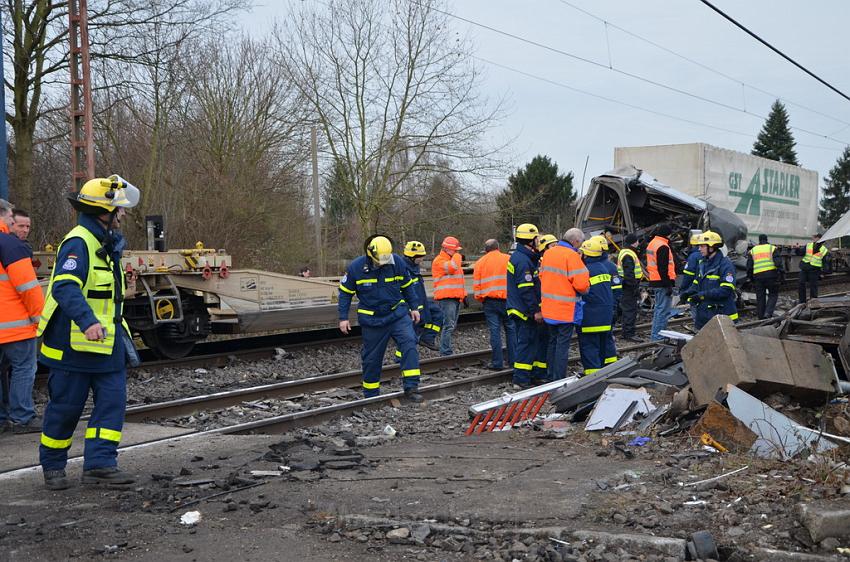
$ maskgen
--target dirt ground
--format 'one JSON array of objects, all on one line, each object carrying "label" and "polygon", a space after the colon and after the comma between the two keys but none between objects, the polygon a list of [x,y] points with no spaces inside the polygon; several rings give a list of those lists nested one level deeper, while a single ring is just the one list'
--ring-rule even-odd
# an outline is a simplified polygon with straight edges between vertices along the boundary
[{"label": "dirt ground", "polygon": [[[581,530],[686,539],[696,530],[710,530],[725,560],[747,560],[760,548],[828,555],[849,544],[831,539],[815,544],[797,518],[797,503],[816,500],[841,501],[835,472],[830,473],[830,460],[784,462],[756,460],[743,456],[697,453],[691,459],[681,454],[701,450],[696,441],[680,436],[657,438],[641,448],[628,446],[623,438],[586,433],[578,425],[563,431],[525,429],[465,438],[465,409],[474,396],[461,395],[443,401],[376,410],[284,436],[219,436],[202,440],[190,438],[126,451],[121,456],[121,466],[139,475],[138,483],[120,490],[78,486],[63,492],[45,491],[37,471],[0,478],[0,560],[20,561],[53,560],[323,560],[672,560],[678,558],[636,542],[609,547],[568,537],[569,532]],[[699,486],[684,485],[748,466],[734,476]],[[200,511],[201,521],[188,527],[179,518],[190,511]],[[69,465],[71,478],[79,478],[80,463]],[[380,429],[388,425],[397,431],[391,438]]]}]

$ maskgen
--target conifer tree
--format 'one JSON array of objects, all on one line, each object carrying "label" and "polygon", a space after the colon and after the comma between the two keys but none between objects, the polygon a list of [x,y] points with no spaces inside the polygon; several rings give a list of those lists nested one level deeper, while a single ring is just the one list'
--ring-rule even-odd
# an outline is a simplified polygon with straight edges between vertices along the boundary
[{"label": "conifer tree", "polygon": [[796,142],[790,130],[788,114],[784,106],[780,101],[776,100],[771,107],[771,111],[754,144],[751,154],[789,164],[799,165],[795,149]]},{"label": "conifer tree", "polygon": [[825,183],[819,216],[819,221],[825,228],[829,228],[844,214],[850,209],[850,146],[847,146],[825,179]]}]

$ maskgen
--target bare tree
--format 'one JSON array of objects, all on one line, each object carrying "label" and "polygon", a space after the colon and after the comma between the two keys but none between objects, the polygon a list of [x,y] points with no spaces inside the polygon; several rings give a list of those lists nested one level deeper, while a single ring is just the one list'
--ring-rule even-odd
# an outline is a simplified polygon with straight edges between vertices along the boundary
[{"label": "bare tree", "polygon": [[[12,49],[3,52],[12,71],[11,80],[5,80],[5,86],[12,91],[12,111],[6,113],[5,119],[12,126],[14,141],[11,157],[11,180],[12,198],[24,207],[32,208],[33,158],[38,122],[45,115],[65,109],[67,96],[53,96],[59,104],[45,104],[46,91],[68,85],[68,1],[38,0],[7,0],[3,3],[4,15],[4,35],[11,43]],[[146,39],[156,27],[179,28],[194,36],[219,28],[227,15],[238,9],[250,9],[250,0],[90,0],[89,5],[89,27],[93,62],[102,57],[131,64],[150,64],[165,45],[151,45]],[[95,88],[114,87],[124,81],[125,75],[102,76]],[[186,37],[175,36],[180,41]]]},{"label": "bare tree", "polygon": [[418,185],[428,181],[430,171],[485,175],[499,168],[496,149],[485,147],[484,134],[500,119],[502,103],[491,103],[476,90],[482,76],[471,56],[471,44],[452,30],[438,0],[330,0],[328,4],[312,3],[292,13],[276,33],[279,68],[290,77],[308,103],[323,133],[324,146],[334,162],[346,167],[347,187],[363,232],[383,227],[386,215],[398,200],[414,198]]}]

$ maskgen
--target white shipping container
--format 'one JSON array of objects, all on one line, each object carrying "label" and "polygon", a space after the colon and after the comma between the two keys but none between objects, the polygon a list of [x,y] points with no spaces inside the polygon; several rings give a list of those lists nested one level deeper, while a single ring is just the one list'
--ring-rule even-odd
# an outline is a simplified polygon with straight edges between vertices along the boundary
[{"label": "white shipping container", "polygon": [[688,144],[614,148],[614,167],[630,164],[650,173],[660,181],[687,194],[693,195],[733,212],[741,218],[747,226],[749,239],[756,241],[759,234],[767,234],[773,243],[790,244],[809,241],[812,234],[817,233],[818,197],[818,175],[815,171],[701,143]]}]

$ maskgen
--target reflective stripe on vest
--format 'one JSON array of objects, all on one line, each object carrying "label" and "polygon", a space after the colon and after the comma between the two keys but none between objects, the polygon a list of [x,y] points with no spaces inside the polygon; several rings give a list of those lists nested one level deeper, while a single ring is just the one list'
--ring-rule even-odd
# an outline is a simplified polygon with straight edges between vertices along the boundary
[{"label": "reflective stripe on vest", "polygon": [[666,239],[656,236],[649,243],[646,254],[647,258],[647,271],[649,281],[660,281],[661,277],[658,270],[657,257],[658,250],[662,247],[667,247],[669,256],[667,275],[669,280],[675,280],[676,276],[675,270],[675,266],[671,249]]},{"label": "reflective stripe on vest", "polygon": [[806,247],[806,253],[802,260],[803,263],[808,263],[814,267],[822,268],[823,263],[823,259],[828,252],[828,250],[825,245],[821,245],[820,249],[816,254],[814,251],[814,243],[809,243]]},{"label": "reflective stripe on vest", "polygon": [[761,244],[753,247],[750,251],[753,258],[753,275],[775,270],[777,269],[773,259],[773,252],[775,251],[776,247],[771,244]]},{"label": "reflective stripe on vest", "polygon": [[[80,238],[86,243],[89,265],[85,284],[81,288],[84,299],[103,328],[105,340],[99,341],[87,340],[83,331],[72,320],[70,332],[70,346],[74,351],[111,355],[116,338],[114,290],[115,291],[113,274],[108,263],[96,254],[101,245],[94,234],[79,224],[68,233],[62,243],[72,238]],[[48,289],[44,310],[38,326],[38,336],[42,335],[59,305],[52,295],[52,287],[56,281],[70,278],[79,284],[79,278],[61,274],[59,269],[54,269]],[[125,282],[122,274],[121,296],[123,296]],[[124,329],[130,334],[126,322],[122,321]]]},{"label": "reflective stripe on vest", "polygon": [[507,299],[507,267],[509,256],[497,250],[494,250],[487,253],[475,263],[473,278],[473,288],[475,299],[482,300],[486,298]]},{"label": "reflective stripe on vest", "polygon": [[[576,306],[581,300],[577,294],[573,283],[582,276],[587,276],[588,272],[577,252],[565,246],[559,244],[551,247],[545,252],[540,263],[541,297],[541,311],[544,318],[561,322],[574,322]],[[579,287],[585,291],[583,279]]]},{"label": "reflective stripe on vest", "polygon": [[628,248],[624,248],[618,253],[617,265],[618,273],[622,279],[624,276],[624,271],[622,265],[624,257],[628,256],[632,258],[634,265],[634,278],[639,281],[643,276],[643,270],[637,255],[634,251]]},{"label": "reflective stripe on vest", "polygon": [[[438,300],[442,299],[453,298],[461,299],[466,295],[464,277],[463,272],[459,264],[455,263],[452,256],[450,257],[442,251],[434,261],[432,265],[432,272],[434,291],[434,299]],[[449,273],[451,266],[455,266],[456,273]]]}]

